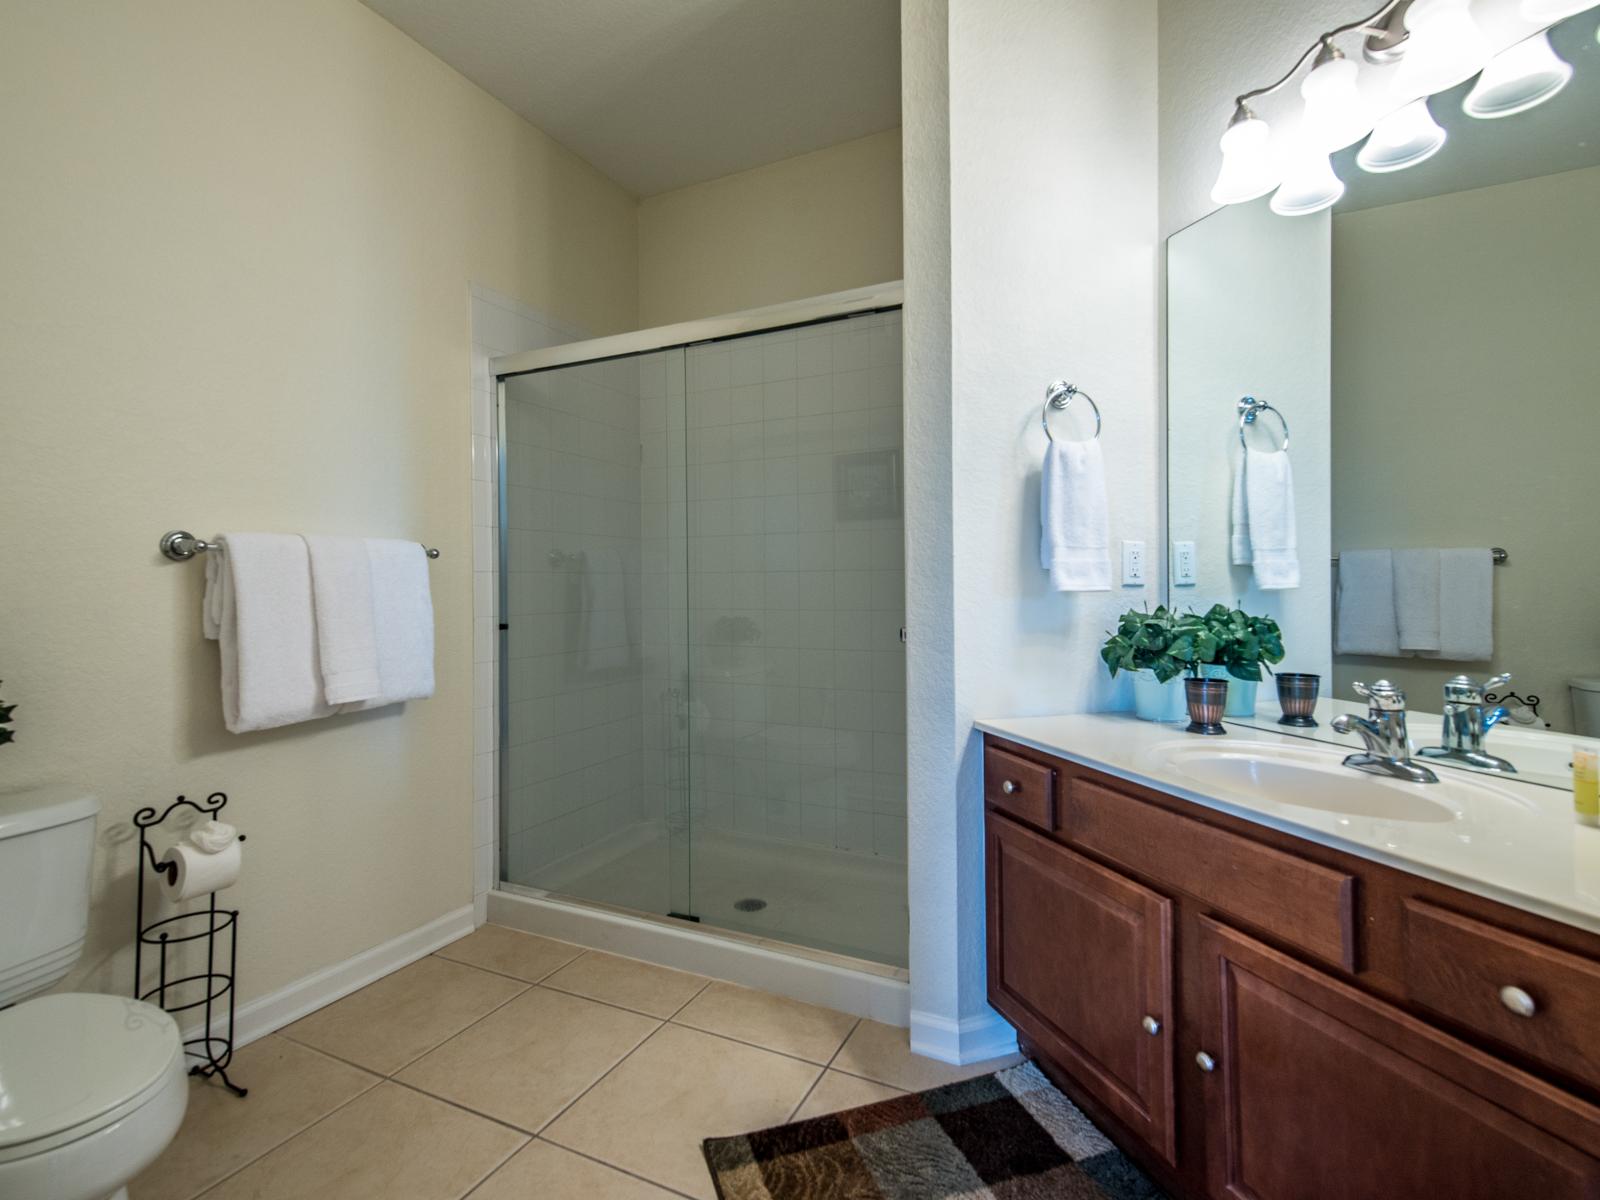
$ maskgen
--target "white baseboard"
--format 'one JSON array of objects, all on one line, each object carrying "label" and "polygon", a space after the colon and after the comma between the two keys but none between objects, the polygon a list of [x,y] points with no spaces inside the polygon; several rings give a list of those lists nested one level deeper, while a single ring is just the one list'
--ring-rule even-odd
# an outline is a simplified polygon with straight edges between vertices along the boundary
[{"label": "white baseboard", "polygon": [[[318,970],[270,994],[237,1006],[233,1031],[235,1048],[246,1045],[474,931],[474,906],[468,905],[343,961]],[[213,1035],[226,1033],[226,1017],[212,1022]],[[184,1031],[185,1038],[198,1037],[201,1027],[197,1025]]]},{"label": "white baseboard", "polygon": [[993,1010],[958,1020],[914,1010],[910,1014],[910,1045],[913,1052],[948,1063],[963,1065],[1016,1053],[1018,1046],[1015,1030]]}]

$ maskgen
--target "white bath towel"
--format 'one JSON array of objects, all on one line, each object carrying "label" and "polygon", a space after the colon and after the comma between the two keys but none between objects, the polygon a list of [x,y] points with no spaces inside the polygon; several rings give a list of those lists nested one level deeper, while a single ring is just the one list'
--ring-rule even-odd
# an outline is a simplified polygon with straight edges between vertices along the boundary
[{"label": "white bath towel", "polygon": [[1230,518],[1231,531],[1230,544],[1230,560],[1235,565],[1250,565],[1253,557],[1249,532],[1246,479],[1246,454],[1242,451],[1236,458]]},{"label": "white bath towel", "polygon": [[216,537],[223,550],[208,552],[203,619],[204,636],[219,641],[223,716],[226,727],[233,733],[256,731],[329,716],[336,710],[325,702],[317,646],[308,554],[304,541],[296,535],[235,533]]},{"label": "white bath towel", "polygon": [[380,694],[371,571],[366,541],[361,538],[308,535],[304,538],[309,554],[318,643],[325,696],[328,704],[337,705],[368,700]]},{"label": "white bath towel", "polygon": [[1338,567],[1336,653],[1396,657],[1401,655],[1396,616],[1393,553],[1389,549],[1376,550],[1345,550],[1341,552]]},{"label": "white bath towel", "polygon": [[1111,589],[1108,510],[1103,461],[1099,440],[1077,442],[1052,441],[1045,454],[1041,479],[1041,565],[1050,572],[1050,586],[1057,591],[1103,591]]},{"label": "white bath towel", "polygon": [[1263,590],[1284,590],[1300,587],[1294,486],[1289,454],[1285,451],[1260,451],[1248,449],[1244,452],[1245,490],[1249,548],[1256,586]]},{"label": "white bath towel", "polygon": [[1440,551],[1436,549],[1405,549],[1393,551],[1395,602],[1399,649],[1404,652],[1435,652],[1440,646]]},{"label": "white bath towel", "polygon": [[431,696],[434,691],[434,629],[427,556],[418,542],[387,539],[365,539],[371,578],[379,680],[378,694],[368,700],[344,706],[345,711],[370,709]]},{"label": "white bath towel", "polygon": [[1486,661],[1493,656],[1493,560],[1490,548],[1474,549],[1448,549],[1439,551],[1439,632],[1437,653],[1427,656],[1459,661]]}]

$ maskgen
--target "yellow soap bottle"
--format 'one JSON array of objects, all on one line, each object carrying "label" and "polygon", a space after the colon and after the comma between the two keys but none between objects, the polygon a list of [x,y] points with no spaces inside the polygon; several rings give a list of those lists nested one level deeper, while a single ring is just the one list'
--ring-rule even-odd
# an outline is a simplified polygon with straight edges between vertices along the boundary
[{"label": "yellow soap bottle", "polygon": [[1582,747],[1573,747],[1573,797],[1576,819],[1581,823],[1593,826],[1600,826],[1600,752]]}]

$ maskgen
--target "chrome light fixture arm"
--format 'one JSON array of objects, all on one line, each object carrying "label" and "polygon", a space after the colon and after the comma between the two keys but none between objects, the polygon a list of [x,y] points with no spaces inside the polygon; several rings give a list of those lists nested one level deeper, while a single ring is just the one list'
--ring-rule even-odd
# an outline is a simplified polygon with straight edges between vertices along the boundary
[{"label": "chrome light fixture arm", "polygon": [[1322,34],[1302,53],[1282,76],[1271,84],[1243,93],[1235,98],[1235,113],[1228,124],[1232,125],[1254,117],[1248,102],[1274,93],[1286,86],[1313,56],[1317,56],[1318,64],[1344,56],[1332,40],[1346,34],[1359,31],[1370,34],[1386,32],[1386,27],[1381,24],[1394,10],[1404,4],[1408,4],[1410,0],[1390,0],[1368,17],[1334,28]]}]

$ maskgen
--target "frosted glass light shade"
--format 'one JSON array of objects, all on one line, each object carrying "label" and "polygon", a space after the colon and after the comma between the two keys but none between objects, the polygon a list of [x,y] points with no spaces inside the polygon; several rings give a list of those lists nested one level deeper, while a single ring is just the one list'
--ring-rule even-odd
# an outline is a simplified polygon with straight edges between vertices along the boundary
[{"label": "frosted glass light shade", "polygon": [[1359,67],[1345,57],[1322,63],[1310,72],[1300,86],[1305,105],[1301,134],[1306,144],[1330,153],[1351,145],[1370,132],[1372,125],[1357,85]]},{"label": "frosted glass light shade", "polygon": [[1469,0],[1414,0],[1404,19],[1409,34],[1401,61],[1394,78],[1394,95],[1397,100],[1425,97],[1452,87],[1481,70],[1491,53],[1490,44],[1470,15]]},{"label": "frosted glass light shade", "polygon": [[1357,163],[1362,169],[1372,173],[1392,172],[1413,166],[1433,156],[1444,146],[1447,132],[1435,122],[1424,99],[1417,99],[1380,120],[1367,142],[1357,154]]},{"label": "frosted glass light shade", "polygon": [[1600,4],[1600,0],[1523,0],[1519,11],[1525,19],[1547,23],[1554,23]]},{"label": "frosted glass light shade", "polygon": [[1247,202],[1264,195],[1275,187],[1281,178],[1269,148],[1270,131],[1267,123],[1257,118],[1251,118],[1231,124],[1219,141],[1224,161],[1211,193],[1212,202],[1227,205]]},{"label": "frosted glass light shade", "polygon": [[1563,89],[1572,76],[1574,68],[1556,55],[1545,32],[1541,32],[1502,51],[1492,59],[1463,103],[1463,110],[1471,116],[1488,119],[1508,116],[1525,111],[1551,98]]},{"label": "frosted glass light shade", "polygon": [[1329,207],[1338,201],[1344,193],[1345,186],[1334,171],[1328,155],[1307,150],[1297,156],[1286,173],[1284,181],[1274,194],[1270,203],[1271,210],[1280,215],[1293,216],[1310,214]]}]

